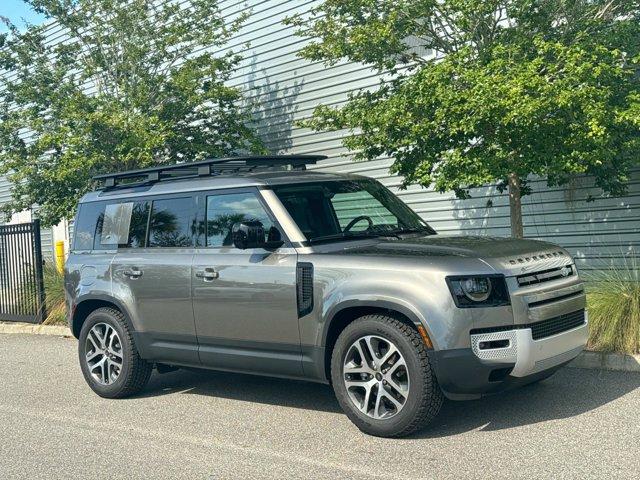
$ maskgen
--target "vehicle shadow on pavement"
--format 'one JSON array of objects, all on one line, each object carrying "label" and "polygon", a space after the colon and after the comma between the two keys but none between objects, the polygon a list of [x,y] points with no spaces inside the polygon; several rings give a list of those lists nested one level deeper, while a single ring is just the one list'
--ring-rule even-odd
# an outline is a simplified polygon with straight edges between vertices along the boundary
[{"label": "vehicle shadow on pavement", "polygon": [[152,397],[179,392],[185,394],[201,395],[250,402],[335,413],[342,412],[330,386],[316,383],[301,381],[244,374],[220,372],[205,370],[188,369],[160,375],[155,372],[143,394],[138,397]]},{"label": "vehicle shadow on pavement", "polygon": [[[640,373],[616,372],[570,368],[564,368],[547,380],[506,392],[471,401],[445,401],[440,414],[432,424],[410,438],[435,438],[454,435],[474,430],[494,431],[576,416],[598,408],[640,387]],[[177,393],[209,396],[241,401],[336,413],[342,413],[331,388],[326,385],[293,380],[229,373],[189,369],[160,375],[154,373],[147,388],[141,397],[151,397]]]},{"label": "vehicle shadow on pavement", "polygon": [[548,421],[573,417],[601,407],[640,387],[640,373],[620,372],[565,368],[546,380],[514,390],[472,401],[458,402],[446,401],[436,420],[427,428],[413,436],[413,438],[434,438],[448,436],[478,429],[482,431],[495,431]]}]

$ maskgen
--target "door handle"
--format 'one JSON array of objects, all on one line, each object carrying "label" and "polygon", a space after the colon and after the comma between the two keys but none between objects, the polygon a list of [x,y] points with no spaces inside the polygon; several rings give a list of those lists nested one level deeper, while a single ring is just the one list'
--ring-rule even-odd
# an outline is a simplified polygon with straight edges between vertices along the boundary
[{"label": "door handle", "polygon": [[123,275],[132,279],[138,278],[142,276],[143,272],[139,269],[136,267],[131,267],[133,268],[129,269],[123,271]]},{"label": "door handle", "polygon": [[198,278],[202,278],[204,281],[209,282],[219,278],[219,274],[214,268],[208,267],[203,270],[200,270],[196,271],[195,276]]}]

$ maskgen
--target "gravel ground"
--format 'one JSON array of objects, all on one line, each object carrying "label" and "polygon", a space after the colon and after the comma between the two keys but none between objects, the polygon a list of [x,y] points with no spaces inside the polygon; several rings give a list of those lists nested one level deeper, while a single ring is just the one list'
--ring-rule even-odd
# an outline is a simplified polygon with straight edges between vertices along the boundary
[{"label": "gravel ground", "polygon": [[611,372],[566,368],[542,383],[478,401],[447,403],[435,424],[412,439],[391,440],[368,437],[357,430],[341,412],[329,387],[315,384],[224,373],[180,371],[154,376],[142,396],[124,400],[104,400],[95,395],[84,382],[76,359],[76,339],[34,335],[0,334],[0,479],[80,478],[85,479],[166,478],[211,479],[306,478],[310,479],[375,478],[636,478],[640,477],[640,373]]}]

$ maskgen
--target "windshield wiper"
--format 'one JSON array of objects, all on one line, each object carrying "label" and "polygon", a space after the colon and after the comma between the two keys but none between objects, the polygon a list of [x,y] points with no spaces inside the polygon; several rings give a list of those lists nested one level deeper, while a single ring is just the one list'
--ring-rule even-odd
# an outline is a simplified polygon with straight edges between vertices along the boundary
[{"label": "windshield wiper", "polygon": [[391,230],[374,232],[340,233],[319,237],[309,240],[309,243],[319,243],[337,240],[363,239],[372,238],[391,237],[402,238],[398,235],[416,233],[431,234],[435,233],[430,229],[425,227],[423,228],[411,228]]},{"label": "windshield wiper", "polygon": [[423,227],[419,228],[406,228],[394,230],[390,232],[393,235],[411,234],[416,233],[420,233],[427,234],[431,235],[435,233],[435,232],[430,229],[426,227]]},{"label": "windshield wiper", "polygon": [[370,233],[372,232],[367,233],[361,232],[363,233],[341,233],[323,236],[314,238],[309,240],[309,243],[321,243],[326,241],[339,240],[362,239],[373,238],[377,238],[387,236],[395,236],[395,233]]}]

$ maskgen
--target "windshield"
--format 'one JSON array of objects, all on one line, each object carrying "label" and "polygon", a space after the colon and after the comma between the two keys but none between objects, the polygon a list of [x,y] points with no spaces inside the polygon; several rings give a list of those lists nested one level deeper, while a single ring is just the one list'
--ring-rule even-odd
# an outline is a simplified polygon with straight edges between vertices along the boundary
[{"label": "windshield", "polygon": [[411,233],[431,234],[435,233],[421,218],[392,193],[377,181],[366,179],[358,179],[275,186],[273,190],[307,239],[313,243],[351,238],[363,238]]}]

